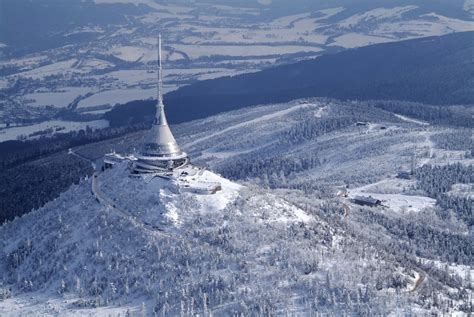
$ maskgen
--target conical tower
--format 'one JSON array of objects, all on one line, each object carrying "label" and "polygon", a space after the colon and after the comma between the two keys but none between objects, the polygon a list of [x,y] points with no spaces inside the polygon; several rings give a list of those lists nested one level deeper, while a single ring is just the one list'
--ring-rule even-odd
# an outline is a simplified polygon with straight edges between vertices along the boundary
[{"label": "conical tower", "polygon": [[157,173],[171,170],[185,166],[189,161],[186,153],[181,151],[168,125],[164,109],[162,88],[163,84],[162,77],[161,39],[161,38],[160,34],[158,41],[158,76],[157,99],[156,113],[154,122],[145,139],[143,147],[134,164],[133,172],[138,173]]}]

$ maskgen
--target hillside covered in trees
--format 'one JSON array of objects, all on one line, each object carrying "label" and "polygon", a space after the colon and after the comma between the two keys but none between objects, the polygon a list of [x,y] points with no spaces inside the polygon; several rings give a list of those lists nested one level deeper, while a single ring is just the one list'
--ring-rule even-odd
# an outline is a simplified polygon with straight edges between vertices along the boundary
[{"label": "hillside covered in trees", "polygon": [[[184,315],[208,311],[216,316],[236,312],[246,315],[278,315],[290,311],[336,314],[340,312],[360,316],[425,313],[469,313],[472,294],[469,265],[472,261],[472,203],[467,186],[472,185],[471,144],[462,140],[468,130],[454,126],[440,126],[393,114],[369,102],[344,102],[323,98],[297,100],[287,103],[251,107],[173,126],[177,141],[197,166],[203,166],[239,183],[242,187],[225,180],[222,192],[212,196],[172,193],[161,188],[158,177],[146,184],[129,176],[125,163],[86,180],[77,181],[60,195],[59,187],[72,183],[75,176],[92,172],[89,163],[66,152],[13,168],[7,187],[24,192],[5,191],[19,206],[23,200],[35,201],[46,192],[59,196],[40,208],[0,227],[0,274],[5,282],[0,288],[8,298],[0,303],[0,309],[21,296],[29,297],[40,292],[58,300],[57,310],[84,311],[117,308],[123,316],[129,306],[133,314]],[[142,140],[142,130],[114,139],[78,146],[73,151],[83,157],[96,158],[113,148],[119,153],[131,153]],[[336,194],[342,186],[351,194],[382,197],[383,206],[360,206]],[[93,197],[91,179],[118,206],[135,217],[130,218],[110,206],[103,206]],[[409,168],[413,152],[418,166],[410,180],[397,178],[397,171]],[[42,311],[44,304],[35,305],[26,300],[27,306],[17,305],[18,311]],[[224,196],[232,197],[224,209],[214,210],[210,206],[220,206]],[[163,217],[175,211],[178,218]],[[161,230],[150,230],[154,224]]]},{"label": "hillside covered in trees", "polygon": [[[324,55],[315,59],[302,61],[295,64],[280,66],[253,73],[202,81],[179,89],[166,95],[167,112],[171,122],[183,122],[251,105],[266,103],[283,102],[302,97],[328,97],[342,99],[375,100],[398,100],[418,102],[434,105],[474,104],[473,80],[474,76],[474,64],[472,58],[474,51],[474,31],[440,36],[364,47],[333,54]],[[129,113],[125,111],[123,116]]]}]

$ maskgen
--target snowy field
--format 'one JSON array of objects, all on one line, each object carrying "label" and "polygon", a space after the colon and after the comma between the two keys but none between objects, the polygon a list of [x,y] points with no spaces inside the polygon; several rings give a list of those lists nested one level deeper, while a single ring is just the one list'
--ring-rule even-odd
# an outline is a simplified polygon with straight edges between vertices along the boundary
[{"label": "snowy field", "polygon": [[32,125],[7,128],[0,129],[0,142],[11,140],[15,140],[20,138],[32,139],[37,138],[41,135],[29,136],[42,131],[47,131],[43,136],[48,136],[57,133],[64,133],[77,130],[85,129],[89,127],[93,129],[100,129],[108,127],[109,124],[107,120],[98,120],[86,122],[64,121],[53,120]]},{"label": "snowy field", "polygon": [[24,102],[30,105],[35,106],[52,106],[58,108],[65,108],[71,103],[79,96],[84,95],[91,91],[91,89],[86,87],[65,87],[58,91],[48,92],[37,92],[29,94],[24,95],[23,98]]},{"label": "snowy field", "polygon": [[184,51],[192,58],[206,57],[219,55],[236,57],[257,56],[264,56],[281,55],[305,52],[314,52],[312,53],[320,52],[322,49],[318,47],[304,46],[287,46],[281,45],[275,46],[253,45],[233,45],[235,46],[227,45],[189,45],[177,44],[173,46],[180,51]]},{"label": "snowy field", "polygon": [[[115,56],[123,60],[128,61],[136,61],[140,60],[144,61],[156,61],[157,57],[157,54],[155,50],[141,47],[127,46],[123,46],[119,47],[114,47],[108,51],[108,54]],[[163,53],[166,54],[166,52]]]},{"label": "snowy field", "polygon": [[423,196],[411,195],[403,192],[416,184],[415,180],[406,180],[393,177],[394,178],[388,178],[378,182],[354,188],[348,189],[349,198],[354,198],[358,196],[371,197],[382,201],[382,205],[387,208],[387,212],[393,212],[403,214],[414,212],[419,212],[423,210],[430,210],[436,205],[436,200],[428,197]]},{"label": "snowy field", "polygon": [[412,5],[411,6],[388,8],[379,8],[367,11],[367,12],[356,14],[338,23],[338,26],[342,28],[353,28],[368,21],[402,18],[403,14],[411,11],[418,8],[418,6]]},{"label": "snowy field", "polygon": [[118,103],[122,104],[130,101],[137,100],[144,100],[152,98],[156,98],[156,88],[144,89],[138,88],[133,89],[121,89],[105,91],[94,94],[91,96],[82,100],[78,104],[78,109],[82,111],[86,108],[103,105],[108,105],[113,106]]},{"label": "snowy field", "polygon": [[[235,75],[243,72],[242,71],[229,69],[224,67],[220,68],[213,67],[208,69],[201,68],[169,69],[163,71],[166,81],[164,84],[164,89],[165,93],[175,89],[180,86],[189,78],[194,78],[198,80],[202,80],[215,78],[225,76]],[[125,87],[139,85],[149,85],[156,86],[157,75],[155,70],[147,69],[149,70],[124,70],[112,72],[104,75],[94,77],[98,80],[107,80],[111,79],[116,80]],[[170,82],[176,83],[172,85]]]},{"label": "snowy field", "polygon": [[18,77],[36,79],[42,79],[47,76],[59,76],[57,75],[65,76],[84,73],[84,71],[73,67],[77,62],[77,59],[71,59],[62,61],[40,67],[13,75],[8,76],[16,78]]},{"label": "snowy field", "polygon": [[333,42],[329,46],[337,46],[347,48],[354,48],[362,46],[391,42],[394,39],[385,37],[369,35],[358,33],[348,33],[337,37],[333,39]]},{"label": "snowy field", "polygon": [[[278,64],[318,57],[327,50],[338,50],[414,38],[474,30],[474,21],[445,16],[443,12],[433,12],[420,5],[372,7],[346,14],[350,8],[336,7],[313,11],[303,9],[299,12],[264,19],[266,6],[252,8],[235,5],[222,6],[205,4],[160,4],[152,0],[128,1],[102,0],[97,3],[131,3],[148,7],[153,10],[134,19],[132,24],[111,25],[104,27],[93,25],[78,27],[64,36],[89,32],[100,34],[100,38],[76,47],[74,44],[0,62],[0,67],[13,69],[4,79],[0,79],[0,89],[6,89],[21,78],[21,88],[8,98],[7,103],[15,107],[50,104],[56,107],[63,107],[87,90],[100,93],[81,103],[81,108],[103,104],[113,104],[129,101],[138,85],[151,85],[154,79],[153,71],[156,66],[156,35],[165,28],[163,53],[171,90],[196,81],[256,71]],[[116,98],[106,91],[129,90],[120,95],[125,99]],[[41,117],[41,111],[25,110],[31,118]],[[0,121],[13,121],[21,118],[4,118],[0,116]],[[473,6],[466,5],[466,12]]]},{"label": "snowy field", "polygon": [[380,194],[363,191],[359,191],[356,189],[349,191],[349,197],[352,198],[359,196],[371,197],[382,201],[382,205],[387,207],[389,212],[393,211],[397,213],[404,214],[414,212],[419,212],[426,209],[428,210],[434,207],[436,203],[436,200],[428,197],[396,194]]}]

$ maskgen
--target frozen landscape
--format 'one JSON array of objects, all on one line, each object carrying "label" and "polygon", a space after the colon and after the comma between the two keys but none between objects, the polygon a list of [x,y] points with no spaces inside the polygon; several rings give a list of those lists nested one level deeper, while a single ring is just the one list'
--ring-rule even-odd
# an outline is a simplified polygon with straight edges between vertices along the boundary
[{"label": "frozen landscape", "polygon": [[[50,33],[69,44],[25,54],[18,54],[7,45],[0,47],[0,92],[3,96],[0,106],[0,123],[29,125],[65,115],[60,111],[66,109],[73,113],[76,121],[88,121],[101,119],[101,115],[118,103],[151,98],[155,75],[153,71],[156,66],[156,39],[159,32],[163,32],[166,44],[164,48],[168,81],[167,92],[200,80],[257,71],[272,66],[317,57],[321,54],[374,44],[474,30],[474,21],[468,17],[456,16],[425,4],[384,6],[372,4],[362,9],[348,3],[332,7],[327,5],[295,6],[287,11],[257,3],[221,5],[206,2],[188,3],[145,1],[98,1],[88,10],[95,10],[94,6],[110,6],[129,5],[142,13],[130,14],[123,23],[74,24],[66,30]],[[91,36],[89,41],[70,41],[74,37]],[[21,136],[9,131],[10,139]],[[464,8],[467,12],[470,8],[467,3]]]},{"label": "frozen landscape", "polygon": [[10,32],[0,32],[0,281],[0,316],[14,316],[471,316],[473,312],[474,245],[473,234],[474,165],[472,83],[474,45],[468,41],[474,32],[472,0],[428,1],[316,0],[202,0],[188,1],[124,0],[83,0],[33,2],[5,0],[0,11],[0,28],[7,27]]},{"label": "frozen landscape", "polygon": [[[82,181],[45,206],[1,227],[3,292],[7,294],[0,304],[0,314],[10,316],[40,313],[46,315],[131,315],[260,314],[304,314],[343,312],[359,315],[399,314],[418,315],[442,311],[463,316],[472,293],[471,282],[474,272],[470,266],[472,250],[470,227],[457,216],[442,217],[440,202],[423,189],[422,167],[434,164],[440,168],[455,163],[472,168],[473,159],[463,151],[447,149],[439,136],[460,133],[462,128],[444,128],[377,108],[367,103],[343,102],[326,99],[303,99],[284,104],[258,106],[174,126],[178,142],[197,166],[209,166],[207,180],[221,182],[222,190],[211,196],[177,191],[160,177],[145,181],[129,177],[126,162]],[[126,137],[73,149],[83,157],[96,157],[111,148],[130,154],[144,133],[140,132]],[[368,195],[382,200],[382,207],[363,207],[349,201],[356,195]],[[396,178],[398,170],[410,170],[412,163],[418,172],[409,179]],[[472,174],[466,185],[452,185],[451,194],[464,191],[463,186],[472,186]],[[336,196],[341,187],[347,188],[348,198]]]}]

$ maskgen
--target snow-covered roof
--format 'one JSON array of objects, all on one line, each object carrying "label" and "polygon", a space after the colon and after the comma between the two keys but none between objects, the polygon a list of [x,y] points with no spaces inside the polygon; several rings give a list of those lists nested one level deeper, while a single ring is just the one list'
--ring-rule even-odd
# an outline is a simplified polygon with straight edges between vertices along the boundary
[{"label": "snow-covered roof", "polygon": [[365,196],[357,196],[353,198],[355,201],[364,203],[376,205],[376,204],[380,203],[380,200],[374,198],[370,196],[369,197]]}]

